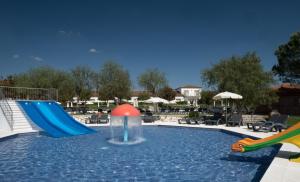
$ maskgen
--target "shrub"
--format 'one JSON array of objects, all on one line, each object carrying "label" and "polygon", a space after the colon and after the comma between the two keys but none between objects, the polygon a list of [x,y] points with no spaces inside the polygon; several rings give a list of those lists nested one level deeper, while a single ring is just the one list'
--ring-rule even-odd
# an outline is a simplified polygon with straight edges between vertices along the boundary
[{"label": "shrub", "polygon": [[199,117],[199,112],[195,111],[191,111],[190,113],[189,111],[188,117],[191,118],[195,118]]}]

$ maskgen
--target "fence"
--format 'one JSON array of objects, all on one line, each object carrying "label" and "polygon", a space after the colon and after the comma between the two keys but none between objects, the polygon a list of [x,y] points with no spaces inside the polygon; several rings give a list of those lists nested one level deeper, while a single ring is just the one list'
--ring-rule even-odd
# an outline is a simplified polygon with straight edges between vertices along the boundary
[{"label": "fence", "polygon": [[0,89],[3,95],[2,101],[3,99],[10,100],[58,100],[58,93],[57,89],[49,88],[51,89],[37,88],[17,87],[12,87],[0,86]]}]

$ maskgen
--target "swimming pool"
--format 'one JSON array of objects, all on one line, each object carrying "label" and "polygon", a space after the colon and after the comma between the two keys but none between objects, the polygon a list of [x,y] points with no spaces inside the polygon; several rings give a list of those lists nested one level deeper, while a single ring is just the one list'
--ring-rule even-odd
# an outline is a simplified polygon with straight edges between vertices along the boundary
[{"label": "swimming pool", "polygon": [[0,181],[184,181],[259,181],[278,150],[279,146],[262,149],[254,152],[241,154],[231,153],[230,148],[231,144],[241,137],[214,130],[199,129],[175,127],[167,127],[147,126],[143,128],[143,133],[146,141],[138,145],[124,146],[120,146],[111,144],[107,141],[110,136],[110,132],[108,127],[95,128],[98,132],[94,134],[63,138],[52,138],[44,135],[34,134],[30,134],[10,139],[4,140],[0,142]]}]

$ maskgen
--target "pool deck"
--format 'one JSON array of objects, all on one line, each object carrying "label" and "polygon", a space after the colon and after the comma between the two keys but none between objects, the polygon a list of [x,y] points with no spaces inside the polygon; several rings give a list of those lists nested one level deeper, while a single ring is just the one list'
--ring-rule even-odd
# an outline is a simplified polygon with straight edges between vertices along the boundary
[{"label": "pool deck", "polygon": [[[288,160],[289,156],[296,153],[300,153],[300,149],[292,144],[283,144],[278,153],[272,162],[261,180],[263,182],[293,182],[300,181],[300,163],[295,163]],[[157,121],[154,123],[145,123],[142,125],[163,126],[185,127],[198,128],[221,129],[227,131],[251,136],[259,138],[262,138],[270,136],[277,133],[267,132],[269,133],[263,132],[254,132],[249,130],[245,127],[227,127],[223,125],[217,125],[219,126],[211,125],[206,125],[202,124],[198,125],[183,124],[179,124],[176,122],[161,121]],[[21,133],[27,133],[30,131],[14,132],[8,132],[0,131],[0,139],[4,139],[7,137],[15,136]],[[107,126],[110,124],[88,124],[88,126]]]}]

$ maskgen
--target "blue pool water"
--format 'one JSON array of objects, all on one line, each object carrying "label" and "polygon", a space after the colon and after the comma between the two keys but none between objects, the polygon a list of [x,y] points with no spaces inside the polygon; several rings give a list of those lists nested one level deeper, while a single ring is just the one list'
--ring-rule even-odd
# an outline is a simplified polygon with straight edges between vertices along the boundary
[{"label": "blue pool water", "polygon": [[231,144],[242,137],[232,135],[219,131],[199,129],[148,126],[143,128],[143,133],[146,141],[138,145],[126,146],[120,146],[111,144],[107,141],[111,135],[108,127],[96,128],[98,132],[94,134],[63,138],[52,138],[44,135],[34,134],[25,135],[10,139],[4,140],[0,142],[0,181],[94,181],[220,181],[224,182],[239,181],[259,181],[268,166],[276,153],[279,147],[271,147],[254,152],[241,154],[231,153],[230,148]]}]

